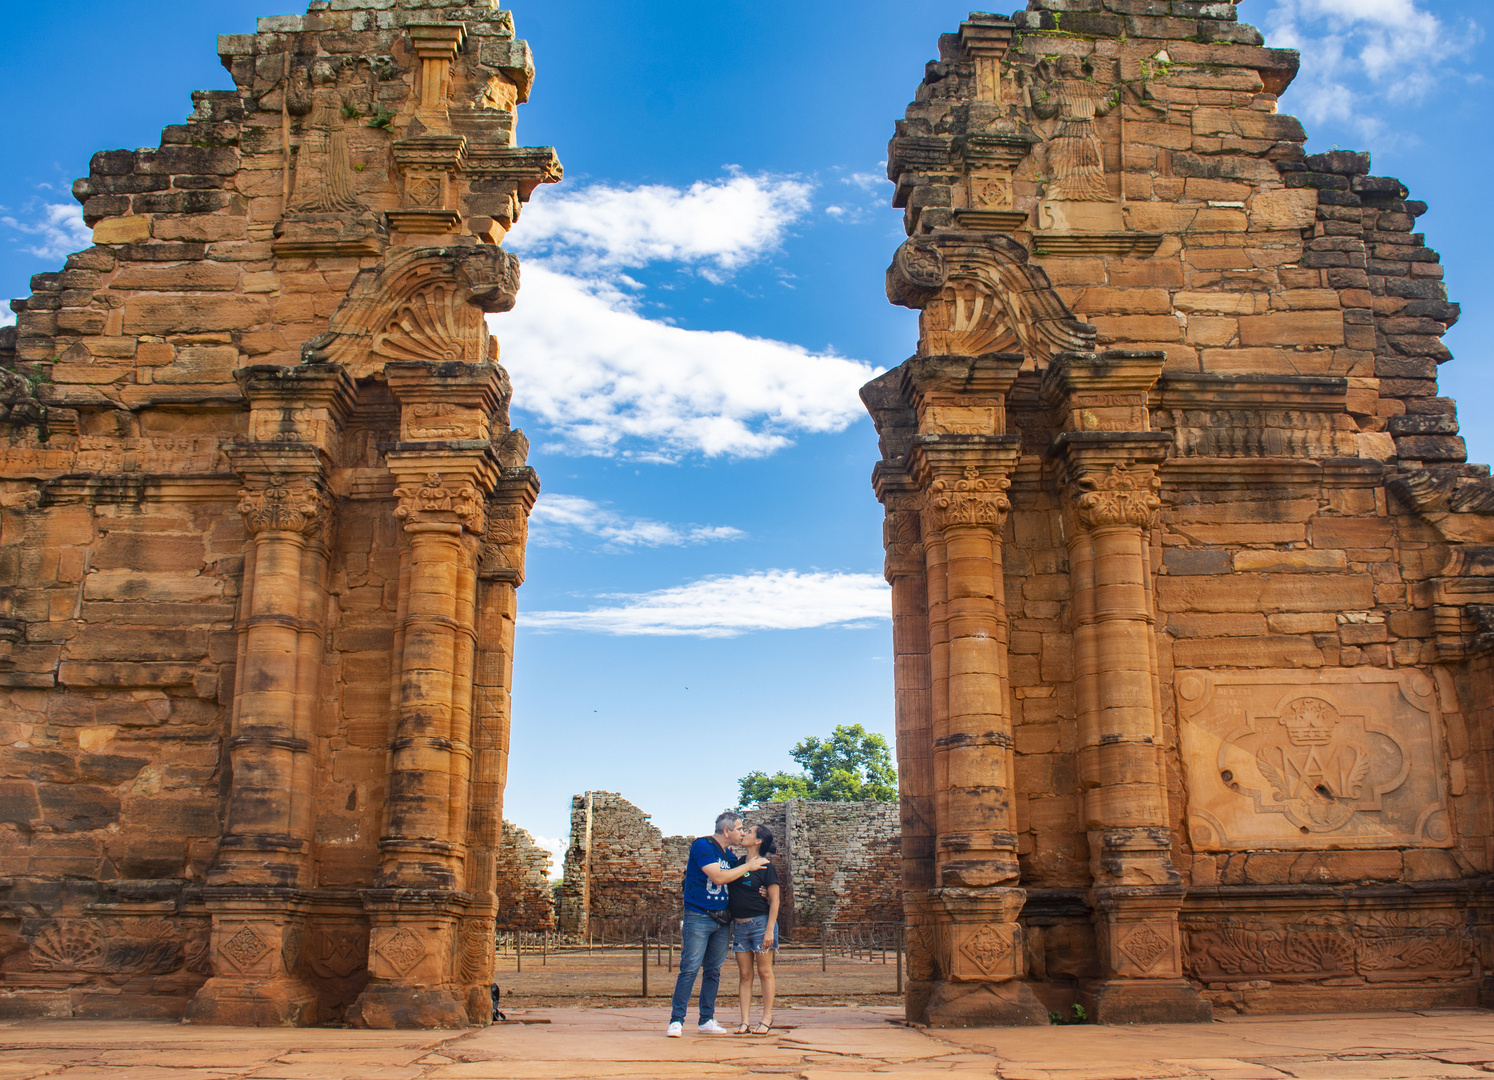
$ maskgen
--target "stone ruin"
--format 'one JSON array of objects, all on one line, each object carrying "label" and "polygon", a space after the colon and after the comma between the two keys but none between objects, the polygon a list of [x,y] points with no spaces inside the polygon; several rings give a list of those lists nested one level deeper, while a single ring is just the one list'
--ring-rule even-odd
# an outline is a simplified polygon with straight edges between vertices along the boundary
[{"label": "stone ruin", "polygon": [[1487,467],[1466,464],[1452,401],[1438,395],[1437,365],[1451,358],[1440,337],[1459,315],[1414,219],[1426,211],[1396,179],[1372,175],[1367,153],[1304,154],[1304,128],[1275,107],[1299,68],[1296,52],[1266,48],[1228,0],[1034,0],[1013,17],[977,13],[943,37],[887,156],[908,236],[886,274],[889,301],[920,310],[917,354],[862,390],[881,440],[872,484],[885,509],[886,575],[892,586],[910,1018],[936,1025],[1047,1023],[1047,1011],[1079,999],[1098,1022],[1205,1020],[1214,1009],[1277,1012],[1469,1006],[1489,1001],[1490,923],[1494,489]]},{"label": "stone ruin", "polygon": [[[791,799],[760,804],[743,812],[748,824],[764,824],[773,831],[778,849],[773,859],[781,878],[779,927],[785,940],[816,941],[822,924],[891,924],[902,923],[900,821],[896,802],[837,802]],[[677,926],[680,917],[682,877],[693,835],[665,836],[642,810],[615,792],[594,791],[573,797],[570,839],[562,875],[559,930],[580,938],[633,941]]]},{"label": "stone ruin", "polygon": [[259,19],[258,32],[218,39],[234,90],[197,92],[189,121],[165,128],[159,148],[98,153],[75,189],[96,244],[34,281],[0,350],[0,1015],[175,1017],[212,1023],[458,1026],[489,1021],[516,590],[523,580],[527,515],[539,489],[523,434],[508,425],[509,385],[485,316],[514,306],[519,265],[500,245],[534,188],[562,176],[554,150],[516,145],[514,119],[534,79],[530,53],[495,0],[312,0],[307,15]]},{"label": "stone ruin", "polygon": [[497,914],[497,928],[501,931],[519,931],[527,933],[551,932],[557,928],[555,894],[548,876],[553,861],[550,852],[538,846],[527,830],[505,821],[495,867]]}]

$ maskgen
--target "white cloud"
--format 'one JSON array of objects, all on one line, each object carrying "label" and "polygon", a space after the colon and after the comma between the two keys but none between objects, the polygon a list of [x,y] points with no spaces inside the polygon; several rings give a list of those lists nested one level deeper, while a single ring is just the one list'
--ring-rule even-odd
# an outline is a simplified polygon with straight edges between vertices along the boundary
[{"label": "white cloud", "polygon": [[878,371],[866,363],[783,342],[731,332],[683,329],[639,314],[637,298],[609,279],[571,277],[538,260],[525,264],[521,301],[513,312],[492,320],[515,388],[515,407],[536,414],[559,439],[546,450],[669,461],[694,452],[708,456],[761,457],[790,445],[793,434],[840,432],[864,414],[856,391]]},{"label": "white cloud", "polygon": [[16,315],[8,307],[0,308],[0,327],[10,326],[16,323]]},{"label": "white cloud", "polygon": [[25,235],[37,238],[22,250],[45,259],[61,259],[74,252],[92,246],[92,231],[83,221],[81,208],[77,203],[43,204],[38,218],[25,222],[9,215],[0,216],[0,223]]},{"label": "white cloud", "polygon": [[678,525],[621,515],[591,500],[578,496],[558,494],[540,495],[530,515],[531,541],[540,545],[563,546],[577,533],[598,537],[612,548],[677,546],[738,539],[746,535],[742,530],[729,526]]},{"label": "white cloud", "polygon": [[1287,106],[1311,123],[1335,121],[1352,125],[1361,136],[1385,139],[1385,124],[1369,101],[1377,96],[1397,105],[1419,103],[1448,81],[1457,86],[1478,75],[1457,72],[1456,61],[1467,58],[1482,32],[1473,22],[1451,28],[1417,0],[1277,0],[1264,22],[1269,45],[1299,49],[1303,55],[1302,71],[1288,93]]},{"label": "white cloud", "polygon": [[752,631],[856,626],[890,617],[890,591],[880,574],[774,571],[705,578],[689,584],[640,594],[602,594],[599,599],[617,602],[583,611],[531,611],[521,615],[521,625],[535,630],[566,630],[623,635],[729,637]]},{"label": "white cloud", "polygon": [[696,182],[686,190],[657,184],[632,187],[596,185],[555,192],[538,191],[509,243],[516,251],[550,254],[585,272],[667,261],[711,267],[718,271],[734,271],[779,246],[786,229],[808,212],[813,185],[795,178],[735,172],[723,180]]}]

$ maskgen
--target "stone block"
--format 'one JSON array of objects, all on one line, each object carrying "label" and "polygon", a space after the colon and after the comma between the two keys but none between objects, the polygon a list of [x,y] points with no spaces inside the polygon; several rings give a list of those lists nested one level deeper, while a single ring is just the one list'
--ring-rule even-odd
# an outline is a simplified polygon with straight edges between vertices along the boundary
[{"label": "stone block", "polygon": [[244,330],[267,324],[270,319],[269,305],[264,299],[230,294],[210,297],[185,296],[157,297],[146,294],[129,297],[124,308],[124,329],[126,333],[144,335],[164,335]]},{"label": "stone block", "polygon": [[1281,312],[1258,316],[1240,317],[1240,342],[1245,347],[1313,345],[1341,345],[1345,343],[1343,316],[1339,311],[1305,311],[1301,312]]},{"label": "stone block", "polygon": [[151,219],[146,216],[107,217],[93,227],[93,239],[95,244],[126,244],[148,239],[151,235]]},{"label": "stone block", "polygon": [[1347,569],[1348,563],[1346,553],[1341,550],[1308,549],[1287,551],[1271,550],[1241,550],[1234,554],[1234,570],[1241,572],[1318,572]]}]

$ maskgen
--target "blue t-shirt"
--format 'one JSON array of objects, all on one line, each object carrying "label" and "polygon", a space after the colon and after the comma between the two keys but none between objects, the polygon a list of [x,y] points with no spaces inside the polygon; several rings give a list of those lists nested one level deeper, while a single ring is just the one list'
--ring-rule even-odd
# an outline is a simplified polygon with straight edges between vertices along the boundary
[{"label": "blue t-shirt", "polygon": [[723,852],[712,837],[700,837],[692,844],[687,861],[683,884],[683,901],[686,907],[692,907],[702,911],[723,910],[728,907],[728,885],[714,885],[701,868],[706,865],[716,865],[725,870],[736,867],[742,860],[728,851]]}]

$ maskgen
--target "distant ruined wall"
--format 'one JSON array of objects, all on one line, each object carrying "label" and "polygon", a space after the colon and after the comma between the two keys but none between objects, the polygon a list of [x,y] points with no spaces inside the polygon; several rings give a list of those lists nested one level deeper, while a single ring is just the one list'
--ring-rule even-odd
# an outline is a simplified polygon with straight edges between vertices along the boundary
[{"label": "distant ruined wall", "polygon": [[779,854],[774,859],[782,878],[781,923],[784,935],[812,941],[823,923],[902,923],[900,805],[888,801],[834,802],[794,799],[760,804],[746,812],[747,824],[762,824],[773,830]]},{"label": "distant ruined wall", "polygon": [[535,932],[554,930],[556,926],[554,895],[548,876],[552,860],[550,853],[537,845],[529,832],[505,820],[497,860],[496,871],[499,912],[497,923],[499,929]]},{"label": "distant ruined wall", "polygon": [[[765,824],[774,833],[779,852],[772,857],[782,880],[780,923],[783,933],[814,940],[821,922],[892,923],[901,922],[899,805],[874,802],[840,803],[797,799],[762,804],[745,812],[747,824]],[[559,920],[561,933],[625,939],[679,919],[683,871],[694,836],[663,836],[643,811],[613,792],[589,792],[573,798],[570,843],[566,858]]]}]

